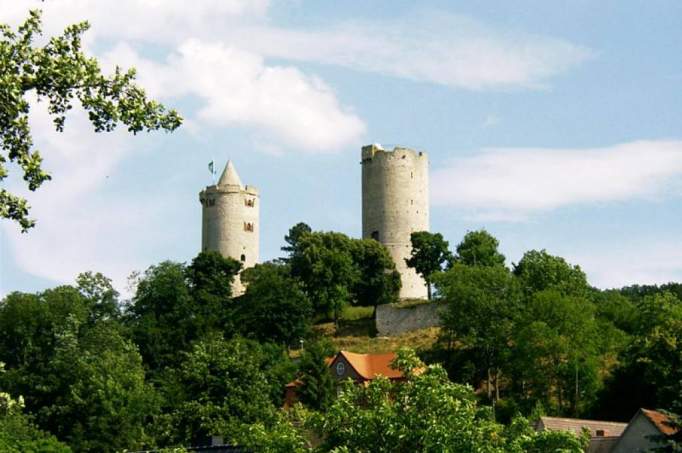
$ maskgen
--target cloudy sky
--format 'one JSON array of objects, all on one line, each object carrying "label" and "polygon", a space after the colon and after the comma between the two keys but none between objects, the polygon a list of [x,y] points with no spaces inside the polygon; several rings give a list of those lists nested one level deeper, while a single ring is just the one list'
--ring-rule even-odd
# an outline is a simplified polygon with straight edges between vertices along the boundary
[{"label": "cloudy sky", "polygon": [[[20,234],[15,224],[0,222],[0,295],[15,290],[34,291],[72,280],[85,269],[104,272],[123,290],[130,273],[166,259],[188,262],[200,249],[200,207],[197,193],[212,180],[206,164],[233,159],[243,181],[261,189],[261,260],[276,258],[288,227],[303,220],[316,229],[361,234],[359,148],[366,143],[400,144],[427,151],[431,160],[432,230],[443,233],[454,247],[467,231],[484,227],[497,237],[509,263],[518,261],[525,250],[543,248],[584,267],[592,283],[602,288],[682,279],[682,1],[579,0],[565,3],[540,0],[454,2],[265,0],[62,0],[49,2],[0,0],[0,23],[19,24],[30,6],[43,7],[46,35],[56,33],[70,23],[88,19],[87,47],[109,70],[117,64],[137,67],[140,81],[151,95],[181,111],[186,121],[178,132],[129,136],[122,132],[96,135],[78,112],[68,119],[65,133],[55,134],[42,104],[34,103],[32,123],[35,139],[54,178],[28,197],[39,224],[27,234]],[[24,194],[21,182],[9,177],[8,186]]]}]

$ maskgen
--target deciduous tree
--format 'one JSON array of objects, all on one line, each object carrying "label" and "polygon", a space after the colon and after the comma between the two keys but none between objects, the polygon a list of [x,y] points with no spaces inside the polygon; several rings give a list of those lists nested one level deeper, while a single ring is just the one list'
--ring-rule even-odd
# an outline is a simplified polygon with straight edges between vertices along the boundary
[{"label": "deciduous tree", "polygon": [[331,315],[336,323],[343,308],[352,302],[352,290],[359,277],[359,271],[353,259],[353,241],[346,235],[334,232],[315,232],[302,235],[298,244],[297,249],[291,257],[291,265],[292,275],[300,280],[313,305],[315,312],[322,315]]},{"label": "deciduous tree", "polygon": [[452,258],[451,253],[448,248],[449,244],[445,241],[440,233],[432,233],[425,231],[411,233],[411,242],[412,248],[410,258],[405,260],[408,266],[414,268],[417,273],[422,276],[427,285],[428,299],[431,300],[431,290],[432,276],[437,272],[441,271],[446,264],[450,262]]},{"label": "deciduous tree", "polygon": [[426,366],[418,361],[413,352],[402,350],[395,365],[402,368],[407,377],[405,382],[392,383],[384,378],[375,379],[364,387],[346,381],[335,401],[326,412],[310,418],[307,424],[318,433],[323,442],[322,449],[335,451],[372,453],[377,452],[415,451],[424,452],[460,452],[519,453],[529,451],[547,453],[559,451],[570,453],[581,453],[585,445],[569,432],[551,436],[536,433],[526,425],[514,430],[505,430],[503,426],[493,421],[490,411],[477,405],[476,398],[470,387],[450,382],[445,371],[438,365]]},{"label": "deciduous tree", "polygon": [[272,342],[287,346],[296,345],[302,339],[308,336],[311,329],[313,312],[311,302],[303,290],[299,282],[291,277],[289,266],[275,263],[264,263],[245,270],[242,275],[242,281],[246,283],[247,287],[245,294],[236,301],[235,314],[238,329],[244,336],[264,342]]},{"label": "deciduous tree", "polygon": [[395,265],[387,249],[379,242],[369,239],[354,240],[352,253],[354,262],[358,269],[359,277],[355,283],[353,290],[355,304],[363,306],[374,306],[374,315],[378,305],[396,302],[398,297],[401,286],[400,274],[396,270]]},{"label": "deciduous tree", "polygon": [[[29,122],[30,106],[28,96],[34,95],[40,100],[46,100],[57,132],[63,130],[67,113],[77,101],[87,113],[96,132],[110,131],[122,123],[132,133],[162,129],[172,131],[181,124],[181,117],[173,110],[167,111],[161,104],[148,99],[143,89],[135,83],[135,70],[124,71],[117,67],[113,75],[104,75],[96,59],[85,54],[82,48],[82,36],[89,27],[87,22],[71,25],[61,35],[53,37],[43,46],[36,46],[35,37],[41,34],[41,12],[33,9],[26,21],[14,31],[8,25],[0,24],[0,182],[8,176],[7,162],[20,165],[29,190],[34,191],[52,177],[42,168],[42,158],[38,150],[34,149]],[[25,232],[36,222],[29,218],[29,205],[25,199],[2,188],[0,192],[0,217],[16,221]]]},{"label": "deciduous tree", "polygon": [[472,266],[461,264],[456,264],[450,269],[436,277],[436,286],[447,306],[441,315],[443,328],[443,334],[450,343],[455,342],[459,349],[470,349],[485,376],[488,397],[493,401],[499,400],[500,376],[510,370],[510,357],[514,332],[522,314],[521,295],[516,281],[504,266]]},{"label": "deciduous tree", "polygon": [[289,229],[288,233],[283,240],[288,244],[280,248],[281,250],[288,253],[288,257],[287,259],[294,255],[298,249],[299,244],[301,239],[303,235],[313,232],[310,226],[303,222],[300,222],[295,225]]},{"label": "deciduous tree", "polygon": [[589,287],[585,274],[579,266],[569,264],[561,257],[550,255],[544,250],[532,250],[525,253],[519,263],[513,266],[513,274],[519,278],[524,291],[528,294],[549,289],[555,290],[563,294],[586,296]]},{"label": "deciduous tree", "polygon": [[461,264],[472,266],[504,266],[505,258],[498,250],[499,243],[497,239],[490,234],[484,229],[467,232],[462,241],[457,246],[454,261]]}]

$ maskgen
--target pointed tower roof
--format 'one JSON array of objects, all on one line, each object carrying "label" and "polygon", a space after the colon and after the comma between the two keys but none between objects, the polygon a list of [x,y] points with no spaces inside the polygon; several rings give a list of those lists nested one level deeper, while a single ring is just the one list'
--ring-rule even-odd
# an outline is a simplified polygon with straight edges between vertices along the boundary
[{"label": "pointed tower roof", "polygon": [[228,161],[222,174],[218,182],[219,186],[231,185],[235,185],[240,187],[242,186],[241,181],[238,175],[234,166],[231,161]]}]

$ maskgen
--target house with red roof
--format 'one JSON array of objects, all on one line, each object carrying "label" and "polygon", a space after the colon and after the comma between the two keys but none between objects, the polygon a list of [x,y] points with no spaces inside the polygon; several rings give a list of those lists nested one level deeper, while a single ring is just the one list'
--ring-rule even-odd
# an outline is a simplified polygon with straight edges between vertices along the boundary
[{"label": "house with red roof", "polygon": [[654,410],[640,409],[631,420],[611,452],[618,453],[648,451],[661,445],[656,442],[656,438],[663,436],[665,437],[675,435],[679,430],[670,424],[671,421],[669,417],[663,413]]},{"label": "house with red roof", "polygon": [[622,453],[645,452],[660,446],[656,441],[657,437],[673,436],[679,430],[671,425],[669,417],[663,413],[654,410],[640,409],[628,423],[553,417],[540,417],[535,426],[536,431],[548,430],[553,431],[569,431],[579,436],[586,429],[590,435],[590,442],[586,450],[587,453]]},{"label": "house with red roof", "polygon": [[[350,379],[359,384],[365,384],[381,376],[385,377],[392,381],[401,381],[406,378],[401,371],[392,367],[391,364],[396,358],[396,354],[392,352],[380,354],[360,354],[347,351],[341,351],[334,356],[326,359],[329,368],[333,376],[339,381]],[[285,407],[289,407],[297,401],[296,390],[303,383],[298,379],[287,384],[286,388]]]}]

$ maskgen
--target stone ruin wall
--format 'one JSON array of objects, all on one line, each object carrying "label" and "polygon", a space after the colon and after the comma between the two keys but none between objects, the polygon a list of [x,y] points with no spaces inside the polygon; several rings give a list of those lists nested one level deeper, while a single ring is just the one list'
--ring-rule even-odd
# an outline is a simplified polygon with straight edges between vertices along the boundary
[{"label": "stone ruin wall", "polygon": [[379,336],[395,336],[407,332],[432,327],[440,326],[440,317],[439,312],[443,307],[443,305],[435,302],[423,304],[408,307],[397,307],[392,304],[378,305],[376,315],[376,328]]}]

